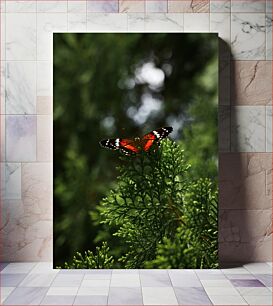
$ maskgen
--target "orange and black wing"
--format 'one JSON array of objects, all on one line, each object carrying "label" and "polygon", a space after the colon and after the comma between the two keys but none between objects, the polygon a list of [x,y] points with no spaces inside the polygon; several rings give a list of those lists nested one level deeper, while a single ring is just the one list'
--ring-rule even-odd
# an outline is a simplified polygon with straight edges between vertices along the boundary
[{"label": "orange and black wing", "polygon": [[163,127],[152,131],[151,132],[144,135],[142,139],[142,147],[145,152],[148,152],[153,145],[155,143],[159,144],[161,140],[167,137],[173,130],[173,128],[171,127]]},{"label": "orange and black wing", "polygon": [[119,150],[125,154],[128,155],[133,155],[139,153],[140,151],[135,144],[135,141],[132,139],[125,139],[118,138],[114,139],[107,139],[100,141],[100,145],[105,148],[113,150]]}]

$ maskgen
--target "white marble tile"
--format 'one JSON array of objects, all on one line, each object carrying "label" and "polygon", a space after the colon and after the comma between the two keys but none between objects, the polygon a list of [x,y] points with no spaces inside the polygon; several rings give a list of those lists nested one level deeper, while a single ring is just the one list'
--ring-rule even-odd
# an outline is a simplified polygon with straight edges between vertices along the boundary
[{"label": "white marble tile", "polygon": [[110,32],[126,32],[127,30],[127,14],[104,13],[103,13],[88,13],[87,16],[87,31],[101,32],[105,32],[109,31]]},{"label": "white marble tile", "polygon": [[210,295],[209,297],[213,304],[214,305],[248,305],[244,299],[240,296],[232,295]]},{"label": "white marble tile", "polygon": [[128,13],[128,31],[131,32],[144,32],[145,30],[145,24],[144,13]]},{"label": "white marble tile", "polygon": [[2,287],[0,288],[1,290],[1,295],[0,293],[1,299],[1,303],[5,302],[4,301],[15,288],[16,287]]},{"label": "white marble tile", "polygon": [[87,26],[87,20],[86,13],[69,13],[68,16],[68,31],[77,32],[86,32]]},{"label": "white marble tile", "polygon": [[[1,16],[0,14],[1,20],[0,19],[1,25],[1,39],[0,44],[1,42],[0,51],[1,53],[0,58],[1,60],[5,60],[6,58],[6,14],[1,12]],[[2,67],[2,64],[1,65]]]},{"label": "white marble tile", "polygon": [[36,263],[36,264],[30,272],[30,274],[46,274],[59,273],[60,270],[58,269],[53,269],[53,263],[51,262],[38,262],[40,263]]},{"label": "white marble tile", "polygon": [[140,279],[139,274],[112,274],[111,282],[110,286],[113,287],[139,287],[140,285]]},{"label": "white marble tile", "polygon": [[18,13],[16,12],[25,13],[31,13],[36,12],[36,6],[37,2],[35,1],[27,1],[29,0],[23,1],[10,1],[10,0],[6,2],[6,12],[9,13]]},{"label": "white marble tile", "polygon": [[16,62],[6,62],[6,93],[5,91],[6,99],[6,114],[36,114],[36,63],[31,61],[25,62]]},{"label": "white marble tile", "polygon": [[22,287],[49,287],[52,283],[55,277],[56,277],[56,273],[52,273],[48,274],[28,274],[20,284],[19,286]]},{"label": "white marble tile", "polygon": [[1,132],[0,137],[1,137],[0,144],[0,161],[2,162],[6,160],[5,147],[5,117],[6,116],[2,115],[0,117],[0,127],[1,131],[0,132]]},{"label": "white marble tile", "polygon": [[84,287],[109,287],[110,285],[110,279],[88,279],[87,281],[85,278],[82,282],[81,286]]},{"label": "white marble tile", "polygon": [[268,60],[272,60],[272,13],[267,13],[266,16],[266,59]]},{"label": "white marble tile", "polygon": [[2,13],[6,12],[6,0],[2,0],[1,2],[0,0],[0,8],[1,12],[4,12]]},{"label": "white marble tile", "polygon": [[225,285],[224,287],[218,286],[217,288],[216,286],[210,287],[204,287],[205,290],[209,297],[212,296],[224,296],[222,295],[229,296],[235,295],[239,296],[239,292],[233,287],[229,287]]},{"label": "white marble tile", "polygon": [[270,266],[263,262],[255,262],[257,263],[253,263],[245,264],[244,266],[247,270],[253,274],[272,274],[272,270]]},{"label": "white marble tile", "polygon": [[[36,264],[37,263],[31,262],[20,262],[16,263],[9,263],[1,272],[1,274],[22,274],[29,273],[33,268]],[[3,275],[2,276],[3,278]]]},{"label": "white marble tile", "polygon": [[68,2],[68,13],[86,13],[87,8],[87,4],[86,0],[80,0],[72,1],[74,0],[70,1],[70,0]]},{"label": "white marble tile", "polygon": [[36,60],[36,13],[25,13],[27,14],[19,13],[6,13],[6,60]]},{"label": "white marble tile", "polygon": [[6,87],[6,71],[5,62],[3,61],[1,61],[0,64],[1,65],[0,70],[1,85],[0,90],[1,90],[0,99],[0,114],[5,114],[6,112],[6,99],[5,95]]},{"label": "white marble tile", "polygon": [[236,13],[240,12],[253,13],[261,13],[265,12],[266,6],[266,0],[249,0],[245,1],[231,0],[231,12],[236,12]]},{"label": "white marble tile", "polygon": [[67,12],[67,4],[68,0],[58,0],[54,1],[50,0],[48,1],[44,0],[42,1],[37,1],[37,12],[42,13],[50,12],[53,13]]},{"label": "white marble tile", "polygon": [[266,106],[266,152],[272,152],[272,106]]},{"label": "white marble tile", "polygon": [[119,5],[118,0],[90,0],[88,1],[87,2],[87,10],[88,12],[99,13],[118,13],[118,11]]},{"label": "white marble tile", "polygon": [[256,296],[261,295],[272,295],[271,291],[268,288],[264,287],[236,287],[236,288],[242,296],[248,296],[252,295]]},{"label": "white marble tile", "polygon": [[257,13],[258,14],[235,13],[231,15],[231,46],[233,57],[238,60],[243,60],[247,59],[250,60],[261,59],[265,59],[265,14]]},{"label": "white marble tile", "polygon": [[53,117],[50,115],[38,115],[37,118],[37,161],[52,161],[53,159]]},{"label": "white marble tile", "polygon": [[145,17],[145,31],[150,32],[162,32],[162,29],[164,29],[164,32],[182,32],[183,30],[183,14],[179,13],[166,13],[168,14],[160,13],[154,14],[150,13],[152,14],[146,14]]},{"label": "white marble tile", "polygon": [[168,5],[167,0],[150,0],[145,2],[146,4],[146,12],[151,13],[166,13],[168,8]]},{"label": "white marble tile", "polygon": [[204,288],[211,287],[220,287],[233,288],[233,286],[229,280],[225,279],[220,279],[214,280],[216,279],[212,279],[208,280],[200,280]]},{"label": "white marble tile", "polygon": [[272,305],[272,296],[268,296],[258,295],[256,296],[244,296],[244,298],[249,305]]},{"label": "white marble tile", "polygon": [[229,44],[230,42],[230,14],[228,13],[211,13],[210,16],[210,32],[218,33],[219,38],[220,38]]},{"label": "white marble tile", "polygon": [[266,12],[272,13],[272,0],[266,0]]},{"label": "white marble tile", "polygon": [[67,13],[42,13],[37,15],[37,60],[43,60],[52,61],[53,43],[53,32],[67,32]]},{"label": "white marble tile", "polygon": [[37,96],[49,96],[53,95],[53,66],[52,62],[48,61],[37,61]]},{"label": "white marble tile", "polygon": [[232,152],[265,152],[265,106],[239,106],[233,108],[231,114],[231,146]]},{"label": "white marble tile", "polygon": [[68,296],[69,295],[73,295],[73,296],[77,294],[78,288],[79,287],[50,287],[47,293],[47,295],[64,295]]},{"label": "white marble tile", "polygon": [[184,31],[187,32],[209,32],[209,26],[210,28],[209,21],[209,14],[205,13],[186,13],[188,14],[184,14]]},{"label": "white marble tile", "polygon": [[6,160],[11,162],[32,161],[36,161],[36,116],[24,115],[7,115],[6,118]]},{"label": "white marble tile", "polygon": [[80,287],[77,293],[78,296],[98,296],[105,295],[107,296],[109,292],[109,286],[105,286],[107,287]]},{"label": "white marble tile", "polygon": [[4,198],[7,199],[21,199],[21,163],[6,163],[5,166],[5,191]]},{"label": "white marble tile", "polygon": [[226,13],[229,13],[231,10],[231,4],[230,0],[210,0],[210,12]]},{"label": "white marble tile", "polygon": [[143,301],[145,306],[146,305],[178,305],[178,302],[175,295],[174,291],[172,287],[142,287]]},{"label": "white marble tile", "polygon": [[241,275],[239,274],[249,275],[250,273],[249,271],[242,267],[235,267],[237,268],[233,268],[221,269],[222,272],[227,275],[233,274],[237,274]]}]

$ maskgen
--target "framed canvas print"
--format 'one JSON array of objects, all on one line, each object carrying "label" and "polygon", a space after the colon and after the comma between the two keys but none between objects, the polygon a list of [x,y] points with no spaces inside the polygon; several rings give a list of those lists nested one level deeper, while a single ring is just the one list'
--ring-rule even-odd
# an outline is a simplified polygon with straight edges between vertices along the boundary
[{"label": "framed canvas print", "polygon": [[54,40],[54,267],[88,269],[140,269],[218,268],[218,147],[217,143],[218,91],[218,35],[203,33],[54,33]]}]

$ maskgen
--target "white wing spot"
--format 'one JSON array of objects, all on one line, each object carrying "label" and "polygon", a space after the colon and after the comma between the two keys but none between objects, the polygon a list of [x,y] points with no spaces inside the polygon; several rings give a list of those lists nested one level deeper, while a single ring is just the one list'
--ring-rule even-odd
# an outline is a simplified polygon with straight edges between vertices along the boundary
[{"label": "white wing spot", "polygon": [[160,138],[160,134],[158,132],[154,131],[153,130],[154,135],[158,138]]},{"label": "white wing spot", "polygon": [[120,139],[118,137],[115,141],[115,146],[118,147],[119,147],[120,141]]}]

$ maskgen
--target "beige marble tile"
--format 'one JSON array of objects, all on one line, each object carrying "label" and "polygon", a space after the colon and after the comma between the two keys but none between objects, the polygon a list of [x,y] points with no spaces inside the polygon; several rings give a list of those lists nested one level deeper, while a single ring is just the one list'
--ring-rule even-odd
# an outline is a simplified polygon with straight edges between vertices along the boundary
[{"label": "beige marble tile", "polygon": [[120,0],[119,3],[119,12],[122,13],[140,13],[145,11],[145,1],[141,1],[137,0],[136,1],[132,0]]},{"label": "beige marble tile", "polygon": [[272,158],[271,153],[224,153],[219,155],[219,199],[220,203],[219,208],[222,209],[244,210],[251,209],[270,209],[272,206],[272,196],[271,192],[272,188],[271,184]]},{"label": "beige marble tile", "polygon": [[184,31],[187,32],[209,32],[209,14],[203,13],[187,13],[189,14],[184,14]]},{"label": "beige marble tile", "polygon": [[53,110],[53,98],[50,96],[37,96],[37,114],[40,115],[52,114]]},{"label": "beige marble tile", "polygon": [[168,12],[185,13],[208,13],[209,11],[209,0],[185,0],[181,1],[173,0],[169,0],[168,3]]},{"label": "beige marble tile", "polygon": [[37,118],[37,161],[52,161],[53,159],[53,117],[50,115],[38,115]]},{"label": "beige marble tile", "polygon": [[232,74],[231,91],[231,103],[234,105],[266,105],[271,104],[272,96],[272,61],[233,61],[232,63],[231,76]]}]

